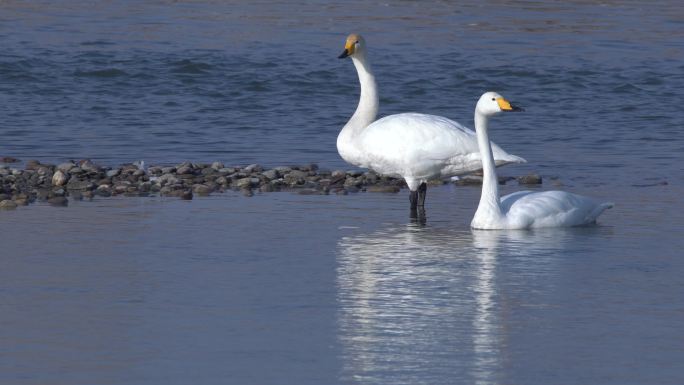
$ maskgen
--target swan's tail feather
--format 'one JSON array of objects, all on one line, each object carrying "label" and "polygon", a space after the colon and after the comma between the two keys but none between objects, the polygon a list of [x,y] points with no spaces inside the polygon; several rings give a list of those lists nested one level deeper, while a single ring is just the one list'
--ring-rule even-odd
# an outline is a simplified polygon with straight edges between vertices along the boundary
[{"label": "swan's tail feather", "polygon": [[527,162],[524,158],[517,156],[509,154],[505,157],[495,159],[495,162],[496,166],[500,166],[513,163],[527,163]]},{"label": "swan's tail feather", "polygon": [[610,209],[614,207],[614,203],[612,202],[603,202],[599,204],[598,204],[594,210],[589,214],[587,218],[586,223],[592,223],[596,222],[597,219],[605,210]]}]

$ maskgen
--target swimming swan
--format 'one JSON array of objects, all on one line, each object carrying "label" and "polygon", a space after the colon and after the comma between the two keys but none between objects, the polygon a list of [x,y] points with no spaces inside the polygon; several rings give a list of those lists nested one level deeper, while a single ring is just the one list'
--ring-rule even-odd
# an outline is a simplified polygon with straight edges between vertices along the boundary
[{"label": "swimming swan", "polygon": [[520,229],[544,227],[562,227],[583,225],[595,222],[598,216],[605,210],[613,207],[613,203],[601,202],[591,198],[561,191],[546,191],[542,192],[520,191],[499,198],[497,177],[495,171],[491,145],[488,137],[487,126],[489,117],[493,116],[501,112],[518,111],[523,109],[512,105],[500,95],[494,92],[486,92],[478,101],[475,111],[475,126],[479,148],[483,158],[483,181],[481,197],[477,210],[471,223],[471,227],[477,229]]},{"label": "swimming swan", "polygon": [[[477,142],[477,138],[474,132],[456,122],[440,116],[415,113],[404,113],[387,116],[376,121],[379,102],[376,83],[366,56],[366,45],[364,40],[359,34],[352,34],[347,37],[344,51],[338,58],[351,57],[357,71],[361,88],[359,103],[357,109],[338,135],[337,142],[338,152],[345,161],[356,166],[370,169],[380,174],[405,179],[410,191],[411,210],[415,210],[418,205],[423,206],[427,187],[426,183],[429,179],[442,178],[466,174],[482,168]],[[493,143],[494,158],[497,166],[512,163],[525,163],[524,159],[508,154]]]}]

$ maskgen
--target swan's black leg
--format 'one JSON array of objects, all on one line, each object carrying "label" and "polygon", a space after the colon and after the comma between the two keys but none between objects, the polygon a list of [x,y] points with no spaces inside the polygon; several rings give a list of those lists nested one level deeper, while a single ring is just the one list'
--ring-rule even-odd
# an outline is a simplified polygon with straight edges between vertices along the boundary
[{"label": "swan's black leg", "polygon": [[410,197],[409,195],[410,201],[410,207],[412,212],[416,210],[418,205],[418,192],[417,190],[415,191],[410,191]]},{"label": "swan's black leg", "polygon": [[421,183],[418,189],[418,200],[417,205],[421,207],[424,207],[425,199],[426,197],[427,185],[425,182]]}]

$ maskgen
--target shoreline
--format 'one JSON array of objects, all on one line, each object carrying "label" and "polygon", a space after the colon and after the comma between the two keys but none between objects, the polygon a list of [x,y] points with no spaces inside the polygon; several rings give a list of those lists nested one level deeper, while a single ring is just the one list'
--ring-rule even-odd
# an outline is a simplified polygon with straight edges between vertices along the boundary
[{"label": "shoreline", "polygon": [[[322,170],[315,164],[282,166],[266,169],[256,163],[246,166],[225,166],[222,162],[204,163],[183,162],[175,166],[158,165],[147,167],[143,164],[124,164],[116,167],[100,166],[87,159],[56,164],[44,164],[34,160],[27,161],[23,169],[12,167],[6,163],[0,163],[0,209],[13,209],[38,201],[44,201],[55,206],[67,206],[69,201],[121,195],[134,197],[159,196],[191,200],[195,196],[202,196],[229,191],[238,191],[247,196],[253,196],[255,191],[264,192],[291,192],[306,195],[326,195],[331,194],[344,195],[361,192],[397,193],[406,187],[405,180],[381,175],[365,170]],[[451,181],[443,180],[430,181],[430,186],[452,183],[459,185],[481,185],[481,177],[471,174]],[[542,183],[541,177],[535,174],[516,177],[499,177],[499,183],[504,184],[515,179],[522,185],[538,185]],[[11,158],[11,163],[19,163],[19,159]]]}]

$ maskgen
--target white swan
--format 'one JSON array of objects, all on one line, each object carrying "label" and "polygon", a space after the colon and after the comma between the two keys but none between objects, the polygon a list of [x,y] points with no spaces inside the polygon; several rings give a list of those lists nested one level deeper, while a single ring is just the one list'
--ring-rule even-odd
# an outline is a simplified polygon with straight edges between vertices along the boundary
[{"label": "white swan", "polygon": [[[411,192],[410,197],[412,210],[424,205],[426,189],[428,179],[444,178],[466,174],[482,168],[476,135],[473,131],[452,120],[438,116],[414,113],[404,113],[387,116],[374,122],[376,118],[379,104],[376,83],[366,56],[366,47],[364,39],[359,34],[352,34],[347,37],[344,51],[338,58],[351,57],[358,73],[361,89],[359,104],[353,115],[338,135],[337,142],[338,152],[346,162],[361,167],[371,169],[379,174],[404,178]],[[494,158],[497,166],[512,163],[525,163],[524,159],[508,154],[493,143]]]},{"label": "white swan", "polygon": [[594,223],[599,215],[605,210],[613,207],[613,203],[601,202],[591,198],[561,191],[546,191],[542,192],[520,191],[499,198],[498,186],[491,146],[488,135],[487,126],[489,117],[504,111],[518,111],[523,110],[511,105],[506,99],[494,92],[486,92],[478,101],[475,111],[475,125],[479,147],[482,154],[483,172],[483,182],[480,202],[471,224],[474,229],[523,229],[527,228],[576,226]]}]

